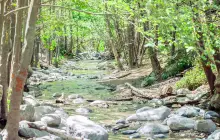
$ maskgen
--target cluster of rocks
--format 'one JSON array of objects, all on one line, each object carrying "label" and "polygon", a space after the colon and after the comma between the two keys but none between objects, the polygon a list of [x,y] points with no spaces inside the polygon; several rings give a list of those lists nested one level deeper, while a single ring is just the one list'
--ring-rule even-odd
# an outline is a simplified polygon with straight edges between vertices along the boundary
[{"label": "cluster of rocks", "polygon": [[31,85],[37,85],[44,82],[50,82],[62,80],[70,80],[74,78],[74,75],[71,73],[65,71],[59,68],[49,68],[45,70],[45,69],[34,68],[33,70],[33,74],[32,75],[28,80],[28,84]]},{"label": "cluster of rocks", "polygon": [[[60,140],[64,139],[58,135],[57,137],[54,132],[52,135],[48,132],[43,130],[39,130],[35,128],[30,127],[29,123],[31,123],[37,126],[43,126],[48,128],[52,128],[53,131],[62,133],[63,134],[72,137],[72,138],[77,137],[84,139],[95,140],[106,140],[108,139],[108,135],[107,130],[106,130],[100,125],[95,123],[85,116],[78,115],[70,116],[62,109],[53,105],[50,105],[40,104],[33,96],[29,95],[22,100],[26,103],[20,106],[21,121],[19,124],[19,135],[25,138],[35,138],[38,140],[42,139],[47,140]],[[93,111],[87,108],[80,108],[75,111],[82,114],[84,114],[92,112]],[[75,95],[71,95],[76,97],[76,99],[82,99]]]},{"label": "cluster of rocks", "polygon": [[[120,119],[120,120],[116,122],[116,127],[123,125],[133,127],[133,123],[137,123],[138,121],[139,127],[135,129],[122,131],[121,133],[125,135],[131,135],[129,136],[132,140],[132,138],[138,138],[142,136],[145,136],[152,139],[163,138],[168,137],[170,133],[189,130],[195,131],[200,133],[211,134],[206,140],[219,140],[220,138],[220,130],[217,130],[217,126],[214,122],[215,119],[220,117],[220,115],[217,113],[213,111],[206,111],[197,107],[191,106],[184,106],[176,110],[172,110],[169,108],[165,106],[161,106],[156,108],[152,108],[152,107],[147,106],[137,110],[136,113],[131,115],[125,119]],[[122,128],[124,127],[119,127]]]}]

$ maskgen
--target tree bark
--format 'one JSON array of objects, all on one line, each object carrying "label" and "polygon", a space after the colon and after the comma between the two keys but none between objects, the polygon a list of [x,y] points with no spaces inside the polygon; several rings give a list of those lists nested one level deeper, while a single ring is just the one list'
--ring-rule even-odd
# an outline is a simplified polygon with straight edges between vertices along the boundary
[{"label": "tree bark", "polygon": [[[8,58],[10,38],[10,17],[8,17],[4,20],[3,25],[2,33],[1,44],[1,53],[0,70],[1,70],[0,83],[3,87],[3,94],[1,102],[1,117],[4,119],[6,119],[7,113],[7,98],[8,80]],[[6,13],[10,8],[11,2],[12,1],[8,0],[4,2],[5,9],[4,7]]]},{"label": "tree bark", "polygon": [[[107,28],[108,33],[109,37],[109,41],[111,48],[112,51],[114,55],[115,59],[117,63],[118,68],[119,70],[123,70],[123,66],[121,62],[120,61],[120,57],[115,45],[113,42],[112,37],[113,39],[113,34],[111,30],[111,25],[110,20],[108,15],[105,16],[105,17]],[[105,7],[107,11],[108,9],[108,7],[106,3]]]},{"label": "tree bark", "polygon": [[28,67],[30,63],[31,59],[31,54],[33,53],[33,49],[35,36],[35,30],[37,18],[38,10],[40,6],[40,0],[32,0],[30,4],[30,7],[28,13],[25,34],[23,51],[22,52],[20,64],[19,69],[13,76],[12,91],[10,106],[10,107],[7,120],[7,124],[6,129],[8,134],[6,137],[7,140],[17,140],[19,139],[18,134],[19,125],[20,117],[20,107],[22,96],[23,89],[28,73]]}]

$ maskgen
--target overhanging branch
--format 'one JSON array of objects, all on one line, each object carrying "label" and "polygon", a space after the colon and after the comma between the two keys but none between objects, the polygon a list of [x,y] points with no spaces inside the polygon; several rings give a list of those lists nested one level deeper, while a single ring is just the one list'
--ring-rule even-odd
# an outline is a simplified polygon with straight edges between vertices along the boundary
[{"label": "overhanging branch", "polygon": [[[52,7],[61,8],[69,10],[83,13],[91,15],[112,15],[114,14],[108,13],[95,13],[82,10],[71,8],[63,6],[56,5],[42,4],[41,5],[41,6],[48,7]],[[5,17],[10,15],[21,10],[24,10],[29,8],[29,6],[25,6],[25,7],[18,8],[13,10],[9,12],[4,15]]]}]

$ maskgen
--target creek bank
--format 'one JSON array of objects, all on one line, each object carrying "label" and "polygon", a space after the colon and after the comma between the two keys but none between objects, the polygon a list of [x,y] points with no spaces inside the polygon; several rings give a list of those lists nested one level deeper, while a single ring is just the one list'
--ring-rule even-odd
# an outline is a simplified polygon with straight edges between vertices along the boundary
[{"label": "creek bank", "polygon": [[[96,74],[79,74],[68,76],[67,80],[65,77],[69,74],[64,70],[70,70],[72,66],[70,64],[76,65],[74,62],[67,62],[68,64],[62,72],[58,71],[53,68],[46,70],[33,70],[38,71],[30,81],[30,92],[26,93],[24,99],[24,105],[21,107],[22,117],[19,134],[26,138],[31,138],[35,137],[38,139],[64,139],[58,135],[44,131],[40,131],[35,128],[30,128],[28,125],[29,122],[33,122],[39,125],[45,126],[66,135],[74,137],[82,137],[93,140],[117,139],[119,140],[131,138],[147,139],[172,138],[187,138],[192,140],[195,138],[206,139],[217,138],[219,133],[219,128],[215,120],[219,118],[219,114],[215,112],[202,109],[203,105],[202,102],[207,98],[207,90],[203,87],[193,92],[186,89],[182,89],[177,91],[173,91],[172,95],[164,98],[154,98],[151,100],[138,99],[130,101],[121,101],[117,102],[113,101],[105,101],[106,97],[116,97],[117,93],[112,93],[116,88],[118,93],[122,90],[127,91],[125,96],[129,94],[132,95],[131,90],[128,90],[126,86],[122,85],[115,87],[110,87],[96,84],[96,78],[91,78],[91,76],[96,76],[100,78],[100,73]],[[180,103],[191,100],[199,100],[197,107],[193,105],[186,105]],[[65,103],[55,104],[56,98],[64,98]],[[57,71],[59,74],[49,74]],[[200,129],[202,126],[208,126],[204,129]],[[93,131],[95,127],[99,132]],[[38,97],[39,93],[40,91],[42,95]],[[51,76],[53,81],[49,80]],[[56,75],[55,79],[52,75]],[[42,76],[36,76],[40,74]]]}]

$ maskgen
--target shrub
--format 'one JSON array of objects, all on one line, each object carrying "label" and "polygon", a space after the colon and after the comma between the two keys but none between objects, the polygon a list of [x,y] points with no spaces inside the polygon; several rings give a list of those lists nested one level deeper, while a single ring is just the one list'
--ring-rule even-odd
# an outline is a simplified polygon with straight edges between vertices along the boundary
[{"label": "shrub", "polygon": [[184,76],[181,80],[176,83],[176,87],[177,89],[182,88],[187,88],[191,90],[193,90],[202,85],[203,83],[204,85],[207,81],[205,74],[202,68],[198,65],[197,65],[191,70],[186,72]]}]

